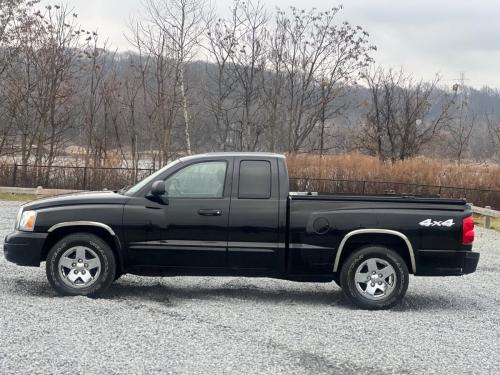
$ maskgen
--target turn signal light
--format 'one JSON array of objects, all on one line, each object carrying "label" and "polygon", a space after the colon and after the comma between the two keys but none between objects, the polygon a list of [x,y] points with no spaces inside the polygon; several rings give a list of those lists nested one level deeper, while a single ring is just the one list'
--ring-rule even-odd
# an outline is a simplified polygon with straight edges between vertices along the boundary
[{"label": "turn signal light", "polygon": [[463,219],[462,232],[462,239],[463,239],[462,243],[465,245],[469,245],[473,243],[475,234],[474,231],[474,220],[472,216],[470,216]]},{"label": "turn signal light", "polygon": [[34,229],[36,219],[37,215],[36,211],[27,211],[23,212],[20,220],[18,229],[21,231],[33,231]]}]

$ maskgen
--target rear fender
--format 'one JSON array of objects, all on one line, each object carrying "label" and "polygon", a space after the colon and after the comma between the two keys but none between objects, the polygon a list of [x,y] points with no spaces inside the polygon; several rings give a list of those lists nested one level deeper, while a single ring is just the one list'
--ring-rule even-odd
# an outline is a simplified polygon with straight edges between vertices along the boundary
[{"label": "rear fender", "polygon": [[356,236],[367,234],[380,234],[390,236],[395,236],[403,240],[407,248],[408,253],[410,261],[410,265],[413,273],[416,274],[416,266],[414,250],[412,245],[407,236],[400,232],[394,230],[382,229],[360,229],[349,232],[345,235],[341,242],[339,246],[336,254],[334,263],[333,272],[338,272],[339,267],[342,253],[346,246],[349,240]]}]

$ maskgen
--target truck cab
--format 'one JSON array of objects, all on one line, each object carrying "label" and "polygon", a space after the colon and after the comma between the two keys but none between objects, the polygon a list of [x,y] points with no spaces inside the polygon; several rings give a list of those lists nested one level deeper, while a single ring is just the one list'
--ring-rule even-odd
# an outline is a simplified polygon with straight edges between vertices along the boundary
[{"label": "truck cab", "polygon": [[[270,154],[229,154],[223,153],[182,158],[179,162],[129,190],[125,193],[130,199],[124,209],[123,218],[124,240],[130,267],[135,273],[141,273],[143,269],[162,267],[162,272],[174,274],[179,271],[200,274],[209,273],[276,276],[285,274],[286,216],[288,192],[288,178],[284,156]],[[160,199],[150,194],[149,181],[164,181],[165,188],[157,194]]]}]

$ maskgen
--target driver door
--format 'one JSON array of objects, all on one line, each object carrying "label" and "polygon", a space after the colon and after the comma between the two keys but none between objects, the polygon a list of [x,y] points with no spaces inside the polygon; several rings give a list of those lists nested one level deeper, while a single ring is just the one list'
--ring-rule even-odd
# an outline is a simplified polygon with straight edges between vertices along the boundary
[{"label": "driver door", "polygon": [[159,240],[153,241],[146,241],[140,249],[132,244],[131,249],[135,254],[134,258],[144,265],[159,266],[186,270],[204,268],[225,268],[227,264],[227,233],[231,192],[232,158],[227,157],[181,163],[176,167],[174,171],[164,178],[167,192],[167,204],[152,202],[146,198],[144,209],[147,213],[148,220],[151,224],[150,233],[158,233]]}]

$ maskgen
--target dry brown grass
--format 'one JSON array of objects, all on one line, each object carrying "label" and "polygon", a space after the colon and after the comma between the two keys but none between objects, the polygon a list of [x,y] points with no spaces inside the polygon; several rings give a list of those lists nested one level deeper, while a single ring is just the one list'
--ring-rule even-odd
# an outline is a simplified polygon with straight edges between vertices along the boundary
[{"label": "dry brown grass", "polygon": [[458,164],[420,157],[408,160],[391,163],[390,161],[382,162],[377,158],[355,153],[332,155],[323,156],[304,154],[288,156],[288,164],[290,175],[296,177],[355,180],[378,181],[388,181],[414,184],[462,187],[473,189],[479,189],[500,190],[500,165],[494,164],[464,163]]}]

